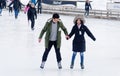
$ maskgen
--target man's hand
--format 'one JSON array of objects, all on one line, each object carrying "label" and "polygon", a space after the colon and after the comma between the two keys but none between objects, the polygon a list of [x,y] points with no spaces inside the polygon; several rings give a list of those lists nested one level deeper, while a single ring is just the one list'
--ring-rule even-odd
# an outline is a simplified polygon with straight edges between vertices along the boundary
[{"label": "man's hand", "polygon": [[67,40],[70,39],[70,38],[67,34],[66,37]]},{"label": "man's hand", "polygon": [[39,44],[40,43],[42,39],[38,39]]}]

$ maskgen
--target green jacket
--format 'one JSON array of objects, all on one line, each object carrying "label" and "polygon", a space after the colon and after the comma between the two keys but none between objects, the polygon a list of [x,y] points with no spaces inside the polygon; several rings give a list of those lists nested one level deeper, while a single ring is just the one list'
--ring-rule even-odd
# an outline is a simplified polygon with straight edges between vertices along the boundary
[{"label": "green jacket", "polygon": [[[52,19],[49,19],[46,23],[39,36],[39,38],[40,40],[43,36],[46,31],[45,40],[45,48],[48,48],[48,45],[51,32]],[[57,33],[57,48],[60,48],[61,44],[61,30],[59,29],[62,29],[65,35],[68,35],[67,29],[65,28],[61,20],[58,22]]]}]

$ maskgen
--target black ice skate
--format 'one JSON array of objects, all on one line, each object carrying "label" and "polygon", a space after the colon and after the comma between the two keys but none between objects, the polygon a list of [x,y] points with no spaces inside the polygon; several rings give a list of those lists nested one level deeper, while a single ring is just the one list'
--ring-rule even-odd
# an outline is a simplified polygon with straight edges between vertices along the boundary
[{"label": "black ice skate", "polygon": [[84,69],[84,66],[85,65],[81,64],[81,69]]},{"label": "black ice skate", "polygon": [[74,66],[72,65],[70,65],[70,69],[73,69]]}]

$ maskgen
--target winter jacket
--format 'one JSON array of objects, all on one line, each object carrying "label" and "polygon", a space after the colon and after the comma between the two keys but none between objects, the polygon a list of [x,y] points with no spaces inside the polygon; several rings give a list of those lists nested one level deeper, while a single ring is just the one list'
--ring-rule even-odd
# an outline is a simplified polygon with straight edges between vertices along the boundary
[{"label": "winter jacket", "polygon": [[86,2],[85,5],[85,10],[88,11],[89,11],[89,7],[90,8],[92,9],[91,4]]},{"label": "winter jacket", "polygon": [[37,16],[36,9],[31,7],[30,7],[27,14],[28,16],[28,20],[32,19],[33,21],[36,17],[37,20]]},{"label": "winter jacket", "polygon": [[0,0],[0,9],[2,9],[3,1],[4,0]]},{"label": "winter jacket", "polygon": [[73,40],[73,51],[76,52],[85,52],[86,48],[86,45],[84,35],[86,32],[88,36],[95,41],[96,40],[92,33],[90,31],[85,25],[81,25],[80,30],[77,25],[74,25],[72,29],[70,34],[69,35],[70,39],[75,33],[75,36]]},{"label": "winter jacket", "polygon": [[18,0],[15,0],[11,2],[9,6],[10,7],[13,3],[13,6],[14,10],[18,10],[22,8],[21,7],[22,3]]},{"label": "winter jacket", "polygon": [[[48,48],[48,45],[51,32],[52,19],[49,19],[46,23],[39,36],[39,38],[40,40],[43,36],[46,31],[45,40],[45,48]],[[67,35],[68,35],[67,29],[65,28],[61,20],[56,24],[58,24],[57,27],[57,48],[60,48],[61,44],[61,28],[66,36]]]}]

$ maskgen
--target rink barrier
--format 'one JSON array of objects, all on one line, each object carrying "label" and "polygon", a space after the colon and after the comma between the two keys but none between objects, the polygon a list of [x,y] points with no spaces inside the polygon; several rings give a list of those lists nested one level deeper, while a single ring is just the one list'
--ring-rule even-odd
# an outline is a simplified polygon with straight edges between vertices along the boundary
[{"label": "rink barrier", "polygon": [[[41,6],[43,7],[43,12],[46,13],[55,13],[55,12],[60,14],[69,15],[84,15],[85,10],[83,9],[79,9],[73,6],[62,6],[52,5],[48,6],[46,5]],[[94,10],[90,10],[89,17],[96,18],[109,19],[111,19],[120,20],[120,10],[96,10],[92,9]]]}]

